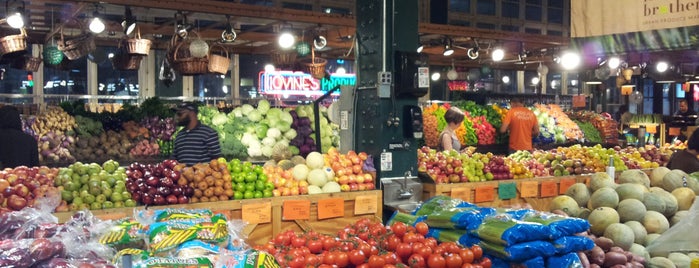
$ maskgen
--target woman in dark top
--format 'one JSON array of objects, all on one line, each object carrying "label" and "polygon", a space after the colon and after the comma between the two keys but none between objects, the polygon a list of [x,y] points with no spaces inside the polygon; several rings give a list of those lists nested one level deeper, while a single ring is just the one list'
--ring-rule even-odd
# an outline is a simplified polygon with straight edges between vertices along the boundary
[{"label": "woman in dark top", "polygon": [[694,131],[690,137],[687,142],[687,148],[684,150],[676,152],[672,155],[666,166],[670,169],[678,169],[682,170],[687,173],[691,173],[699,171],[699,159],[696,157],[699,153],[699,131]]},{"label": "woman in dark top", "polygon": [[0,108],[0,169],[5,168],[14,168],[18,166],[26,166],[30,167],[39,165],[38,156],[38,148],[37,141],[32,137],[22,131],[22,125],[19,111],[14,106],[4,106]]}]

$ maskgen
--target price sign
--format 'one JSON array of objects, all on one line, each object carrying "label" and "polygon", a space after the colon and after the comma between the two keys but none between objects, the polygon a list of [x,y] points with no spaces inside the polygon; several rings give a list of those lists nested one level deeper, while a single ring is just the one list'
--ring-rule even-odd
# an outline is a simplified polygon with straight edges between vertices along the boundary
[{"label": "price sign", "polygon": [[354,211],[355,215],[367,214],[371,214],[376,213],[378,209],[377,201],[377,195],[365,195],[363,196],[357,196],[355,200]]},{"label": "price sign", "polygon": [[565,194],[565,193],[569,187],[576,183],[574,179],[561,179],[560,184],[559,190],[559,194]]},{"label": "price sign", "polygon": [[493,201],[495,198],[496,193],[495,192],[494,186],[490,185],[486,185],[482,186],[476,187],[475,192],[475,201],[476,203]]},{"label": "price sign", "polygon": [[323,219],[340,217],[344,217],[344,200],[341,198],[330,198],[328,199],[322,199],[318,201],[318,219]]},{"label": "price sign", "polygon": [[650,126],[646,126],[646,132],[650,134],[655,134],[657,131],[657,126],[652,126],[648,125]]},{"label": "price sign", "polygon": [[288,200],[283,202],[282,211],[282,216],[283,220],[306,220],[310,219],[310,200]]},{"label": "price sign", "polygon": [[461,187],[457,188],[452,188],[451,195],[452,198],[456,199],[460,199],[468,202],[470,199],[470,188],[464,187]]},{"label": "price sign", "polygon": [[555,181],[543,181],[541,184],[540,196],[543,197],[549,197],[556,196],[557,194],[557,186]]},{"label": "price sign", "polygon": [[679,136],[681,132],[681,129],[676,127],[670,127],[669,129],[669,133],[667,133],[671,136]]},{"label": "price sign", "polygon": [[537,197],[538,195],[538,181],[526,181],[521,183],[520,195],[524,198],[531,197]]},{"label": "price sign", "polygon": [[516,183],[500,183],[498,187],[498,193],[499,199],[504,200],[512,199],[516,197],[517,190],[516,189]]},{"label": "price sign", "polygon": [[242,205],[242,220],[247,222],[251,224],[266,223],[271,222],[271,202],[263,202],[261,203],[250,203]]},{"label": "price sign", "polygon": [[581,108],[586,106],[586,99],[585,95],[577,95],[572,97],[572,104],[573,108]]}]

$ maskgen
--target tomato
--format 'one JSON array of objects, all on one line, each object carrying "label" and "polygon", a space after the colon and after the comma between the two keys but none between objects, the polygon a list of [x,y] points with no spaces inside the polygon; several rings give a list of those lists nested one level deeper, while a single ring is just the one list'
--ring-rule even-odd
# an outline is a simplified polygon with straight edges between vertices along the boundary
[{"label": "tomato", "polygon": [[291,245],[294,247],[299,248],[305,246],[306,242],[306,240],[304,237],[296,236],[291,239]]},{"label": "tomato", "polygon": [[473,265],[470,263],[463,263],[461,267],[462,268],[473,268]]},{"label": "tomato", "polygon": [[425,235],[428,233],[429,227],[425,222],[420,222],[416,224],[415,227],[418,233],[424,236]]},{"label": "tomato", "polygon": [[442,268],[446,267],[446,262],[445,258],[440,255],[436,254],[432,254],[428,257],[427,262],[428,267],[433,268]]},{"label": "tomato", "polygon": [[288,234],[283,233],[279,233],[274,239],[274,244],[277,246],[286,246],[290,245],[291,239]]},{"label": "tomato", "polygon": [[333,266],[328,264],[322,264],[317,267],[318,268],[333,268]]},{"label": "tomato", "polygon": [[366,255],[360,250],[359,249],[355,249],[350,252],[348,258],[349,256],[349,262],[355,265],[358,265],[364,263],[366,259]]},{"label": "tomato", "polygon": [[358,265],[354,268],[369,268],[369,267],[368,263],[364,263],[362,264]]},{"label": "tomato", "polygon": [[438,243],[436,239],[432,237],[428,238],[426,238],[423,243],[427,246],[434,249],[436,246],[437,248]]},{"label": "tomato", "polygon": [[318,257],[319,256],[312,254],[308,254],[310,255],[305,256],[305,261],[306,265],[310,265],[314,266],[314,267],[319,265],[322,263],[322,259]]},{"label": "tomato", "polygon": [[459,253],[459,254],[462,259],[463,263],[473,263],[474,257],[473,253],[470,249],[466,248],[463,248]]},{"label": "tomato", "polygon": [[378,237],[386,233],[386,229],[383,225],[379,224],[380,225],[372,226],[370,229],[370,234],[375,237]]},{"label": "tomato", "polygon": [[331,237],[326,237],[326,238],[322,240],[323,245],[323,249],[326,251],[328,251],[332,249],[338,245],[338,241]]},{"label": "tomato", "polygon": [[445,247],[441,246],[436,246],[433,250],[433,254],[436,254],[444,256],[448,253]]},{"label": "tomato", "polygon": [[405,223],[401,222],[396,222],[390,227],[391,229],[391,231],[399,237],[403,237],[407,230],[407,227]]},{"label": "tomato", "polygon": [[409,267],[414,268],[424,268],[426,264],[425,262],[425,258],[422,255],[418,254],[412,254],[409,258],[407,263]]},{"label": "tomato", "polygon": [[367,243],[360,243],[357,247],[358,250],[362,251],[365,256],[370,256],[372,252],[372,246]]},{"label": "tomato", "polygon": [[491,260],[488,258],[482,258],[478,264],[480,265],[484,268],[491,268],[492,264]]},{"label": "tomato", "polygon": [[376,255],[371,255],[373,256],[369,257],[368,263],[370,268],[383,268],[386,263],[383,257]]},{"label": "tomato", "polygon": [[396,248],[395,253],[401,258],[405,258],[409,257],[412,253],[413,252],[413,248],[407,243],[400,243]]},{"label": "tomato", "polygon": [[388,251],[394,251],[401,242],[401,240],[398,236],[394,235],[390,235],[386,240],[385,247]]},{"label": "tomato", "polygon": [[336,252],[325,252],[323,256],[323,264],[327,264],[332,265],[336,263],[336,259],[337,255]]},{"label": "tomato", "polygon": [[397,264],[398,262],[398,257],[396,253],[392,252],[389,252],[382,255],[381,255],[384,259],[386,264]]},{"label": "tomato", "polygon": [[478,260],[481,259],[483,252],[482,248],[478,245],[474,245],[469,249],[473,252],[474,258],[474,260]]},{"label": "tomato", "polygon": [[345,267],[349,264],[349,257],[347,253],[345,252],[337,252],[335,258],[335,265],[340,268]]},{"label": "tomato", "polygon": [[363,231],[359,233],[358,232],[358,236],[361,240],[368,241],[369,239],[369,232],[367,231]]},{"label": "tomato", "polygon": [[288,264],[290,268],[301,268],[305,266],[305,258],[302,256],[294,256],[294,258],[290,260],[289,260]]},{"label": "tomato", "polygon": [[419,235],[412,233],[408,233],[403,236],[403,242],[408,243],[413,243],[418,241],[418,237]]},{"label": "tomato", "polygon": [[311,253],[316,254],[321,253],[323,250],[323,242],[320,240],[314,239],[316,240],[308,240],[306,245],[310,251]]},{"label": "tomato", "polygon": [[417,249],[414,249],[414,253],[420,254],[421,255],[425,258],[427,259],[428,257],[434,253],[432,249],[428,247],[424,246]]},{"label": "tomato", "polygon": [[445,257],[446,262],[446,267],[449,268],[460,268],[463,262],[463,261],[459,254],[450,254]]}]

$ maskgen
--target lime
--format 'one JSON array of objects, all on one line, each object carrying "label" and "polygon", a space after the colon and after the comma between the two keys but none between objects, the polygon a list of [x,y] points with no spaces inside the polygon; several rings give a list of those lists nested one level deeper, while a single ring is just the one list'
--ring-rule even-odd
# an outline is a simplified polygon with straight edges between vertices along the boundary
[{"label": "lime", "polygon": [[245,191],[243,195],[243,198],[246,199],[250,199],[254,198],[254,192],[252,191]]}]

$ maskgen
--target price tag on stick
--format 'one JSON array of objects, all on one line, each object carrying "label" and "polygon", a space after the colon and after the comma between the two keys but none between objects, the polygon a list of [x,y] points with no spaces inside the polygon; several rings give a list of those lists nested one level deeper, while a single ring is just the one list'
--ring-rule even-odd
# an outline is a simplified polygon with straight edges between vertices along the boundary
[{"label": "price tag on stick", "polygon": [[377,195],[365,195],[361,196],[357,196],[355,200],[354,211],[354,215],[371,214],[376,213],[378,209],[377,206]]},{"label": "price tag on stick", "polygon": [[560,182],[559,193],[560,195],[565,194],[565,193],[569,187],[576,183],[574,179],[561,179]]},{"label": "price tag on stick", "polygon": [[464,187],[461,187],[457,188],[452,188],[451,193],[451,197],[456,199],[460,199],[464,201],[470,202],[470,188]]}]

